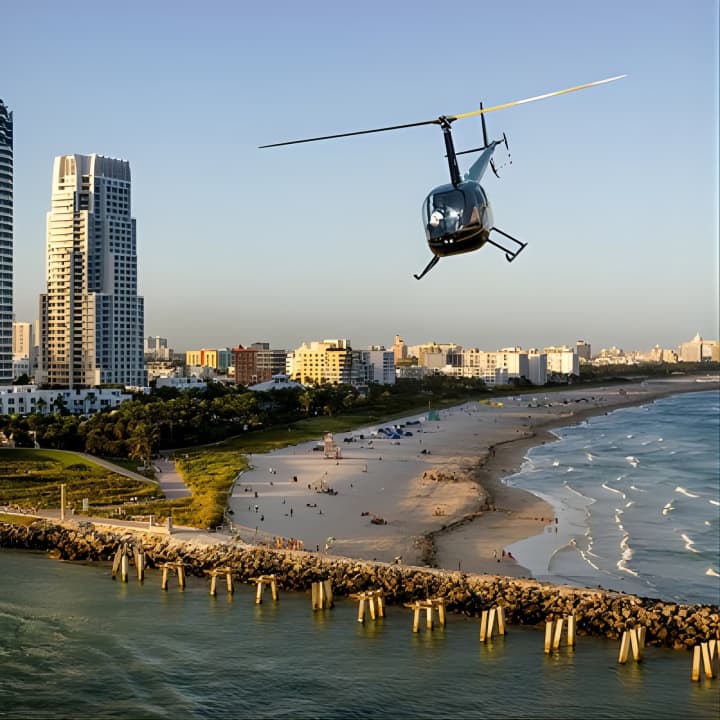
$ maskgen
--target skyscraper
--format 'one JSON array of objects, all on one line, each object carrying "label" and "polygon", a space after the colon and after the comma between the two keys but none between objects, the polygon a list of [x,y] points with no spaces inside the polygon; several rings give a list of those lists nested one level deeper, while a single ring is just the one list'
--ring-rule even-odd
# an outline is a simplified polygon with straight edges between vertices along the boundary
[{"label": "skyscraper", "polygon": [[10,384],[13,378],[12,353],[13,290],[13,115],[0,98],[0,384]]},{"label": "skyscraper", "polygon": [[52,208],[47,217],[47,292],[40,296],[39,361],[39,382],[58,387],[84,387],[111,384],[139,386],[146,384],[143,353],[144,329],[144,302],[137,292],[136,224],[131,215],[131,178],[129,162],[96,155],[76,155],[57,156],[54,161],[52,183]]}]

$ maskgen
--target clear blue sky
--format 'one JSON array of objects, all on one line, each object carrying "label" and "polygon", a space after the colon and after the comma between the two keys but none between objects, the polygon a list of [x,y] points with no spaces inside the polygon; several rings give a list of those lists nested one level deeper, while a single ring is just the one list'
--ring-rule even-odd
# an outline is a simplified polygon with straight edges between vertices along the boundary
[{"label": "clear blue sky", "polygon": [[[612,0],[600,3],[571,0],[365,2],[124,0],[120,3],[35,1],[3,4],[0,96],[15,113],[15,308],[17,320],[35,320],[38,294],[45,289],[45,233],[53,157],[65,153],[96,153],[129,160],[133,175],[133,215],[138,219],[139,293],[145,297],[146,334],[165,336],[176,349],[268,342],[291,349],[304,340],[347,336],[355,347],[391,342],[397,332],[410,344],[452,341],[489,350],[512,345],[528,347],[588,340],[595,350],[613,345],[629,349],[676,346],[696,333],[718,340],[718,0]],[[629,77],[611,84],[487,115],[491,135],[508,134],[513,163],[499,179],[485,178],[497,226],[531,243],[512,265],[493,248],[441,261],[421,282],[413,279],[429,259],[419,209],[430,188],[448,181],[441,131],[433,126],[285,148],[258,150],[257,145],[296,138],[425,120],[546,92],[623,73]],[[481,137],[478,117],[454,123],[457,149],[477,146]]]}]

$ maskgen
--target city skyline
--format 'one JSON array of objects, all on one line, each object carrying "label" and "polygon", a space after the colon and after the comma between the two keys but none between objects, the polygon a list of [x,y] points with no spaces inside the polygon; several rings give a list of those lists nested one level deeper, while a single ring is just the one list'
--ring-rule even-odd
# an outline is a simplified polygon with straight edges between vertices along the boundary
[{"label": "city skyline", "polygon": [[[44,225],[53,156],[70,153],[96,153],[127,160],[133,166],[134,212],[143,229],[138,241],[138,293],[145,296],[145,334],[168,336],[176,347],[208,347],[277,338],[277,345],[297,346],[305,340],[349,336],[358,348],[401,333],[406,338],[486,347],[537,346],[585,338],[595,347],[675,347],[696,332],[715,339],[718,325],[717,170],[717,4],[701,1],[682,9],[667,2],[578,8],[567,2],[479,8],[469,3],[455,7],[467,20],[443,43],[456,54],[427,52],[436,38],[435,4],[421,2],[409,13],[373,3],[352,10],[321,3],[274,12],[213,1],[210,14],[184,5],[128,3],[122,12],[78,1],[69,14],[51,6],[9,9],[6,60],[0,95],[15,114],[15,319],[35,322],[44,273]],[[530,244],[511,266],[494,248],[445,260],[422,282],[411,278],[428,260],[419,206],[429,188],[447,181],[441,134],[433,127],[291,148],[257,150],[259,144],[425,119],[525,97],[621,73],[629,76],[614,84],[487,116],[491,138],[507,132],[514,164],[485,182],[498,226]],[[92,65],[65,49],[63,38],[78,34],[90,54],[131,34],[121,61]],[[49,77],[57,62],[71,74],[82,69],[93,93],[77,96]],[[457,149],[478,146],[480,121],[471,118],[455,125]]]}]

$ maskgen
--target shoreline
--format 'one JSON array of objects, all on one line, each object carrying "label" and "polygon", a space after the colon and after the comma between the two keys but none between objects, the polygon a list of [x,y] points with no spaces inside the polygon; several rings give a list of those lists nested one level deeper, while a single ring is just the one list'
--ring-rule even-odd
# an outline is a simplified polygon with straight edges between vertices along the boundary
[{"label": "shoreline", "polygon": [[[624,408],[639,407],[673,395],[718,389],[720,385],[717,381],[698,387],[699,383],[687,380],[649,380],[650,384],[658,386],[649,388],[646,381],[626,386],[636,391],[643,390],[648,392],[640,396],[624,394],[623,398],[603,406],[596,405],[578,410],[567,417],[555,417],[534,425],[530,423],[533,434],[491,446],[484,458],[480,460],[476,472],[477,481],[496,499],[497,510],[503,510],[509,522],[502,533],[496,532],[498,523],[488,514],[479,513],[462,528],[454,528],[432,534],[440,547],[435,552],[439,567],[453,568],[453,555],[461,556],[473,541],[472,535],[487,535],[487,531],[492,531],[503,540],[505,546],[513,546],[530,541],[535,537],[542,538],[556,522],[556,510],[549,501],[529,490],[505,484],[504,479],[520,472],[530,450],[536,447],[557,441],[558,437],[552,430],[579,425],[594,417],[605,415]],[[535,577],[529,569],[500,555],[500,560],[482,539],[474,545],[475,551],[485,555],[482,559],[476,557],[470,562],[460,560],[463,569],[473,572],[497,572],[516,577],[530,578]],[[523,511],[533,510],[532,518],[517,516]],[[534,504],[528,503],[527,494],[536,499]],[[601,387],[598,392],[607,391],[613,388]],[[500,563],[495,569],[489,561]],[[539,525],[530,521],[539,518]]]},{"label": "shoreline", "polygon": [[[551,430],[581,423],[589,418],[621,408],[642,405],[670,395],[715,389],[717,382],[701,387],[691,379],[645,382],[589,389],[571,387],[533,403],[543,392],[524,392],[492,406],[473,401],[440,412],[438,421],[415,415],[395,422],[414,433],[395,441],[368,437],[373,428],[335,435],[340,454],[338,461],[312,450],[313,442],[249,457],[251,468],[238,479],[229,496],[233,522],[244,540],[251,542],[301,541],[305,550],[324,551],[349,558],[436,566],[443,569],[531,578],[530,572],[502,552],[512,544],[542,534],[555,517],[552,505],[531,492],[503,484],[502,479],[519,471],[529,449],[556,439]],[[373,515],[385,524],[370,525]]]}]

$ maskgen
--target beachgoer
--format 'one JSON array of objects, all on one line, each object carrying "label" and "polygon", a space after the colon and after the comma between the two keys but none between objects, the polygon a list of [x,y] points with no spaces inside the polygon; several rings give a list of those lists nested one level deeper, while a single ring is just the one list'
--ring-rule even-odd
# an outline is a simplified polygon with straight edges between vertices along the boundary
[{"label": "beachgoer", "polygon": [[290,511],[290,517],[294,516],[293,515],[293,509],[291,506]]}]

